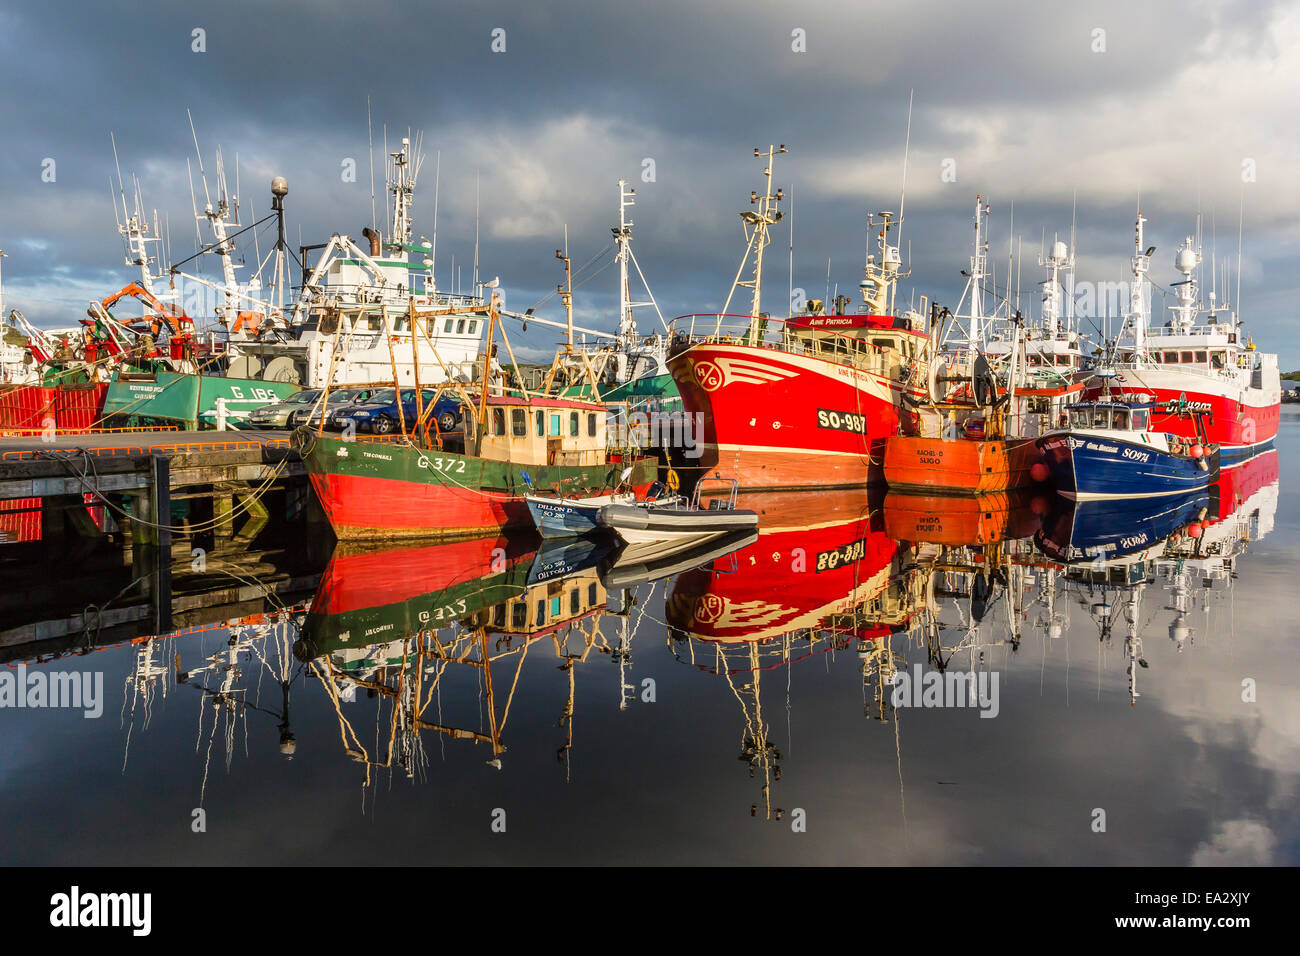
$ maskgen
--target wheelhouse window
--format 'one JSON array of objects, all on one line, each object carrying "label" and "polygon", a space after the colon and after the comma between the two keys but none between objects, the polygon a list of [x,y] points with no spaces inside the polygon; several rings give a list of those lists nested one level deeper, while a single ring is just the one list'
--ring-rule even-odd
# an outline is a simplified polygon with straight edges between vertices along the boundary
[{"label": "wheelhouse window", "polygon": [[1206,363],[1207,359],[1207,351],[1197,351],[1195,354],[1195,360],[1198,364],[1202,364]]},{"label": "wheelhouse window", "polygon": [[1149,411],[1146,409],[1133,409],[1131,413],[1132,427],[1133,431],[1147,431],[1149,420]]},{"label": "wheelhouse window", "polygon": [[1211,353],[1211,367],[1220,371],[1226,367],[1226,354],[1222,351],[1215,351]]},{"label": "wheelhouse window", "polygon": [[1178,364],[1178,352],[1169,351],[1164,353],[1163,358],[1164,363],[1169,364]]},{"label": "wheelhouse window", "polygon": [[468,334],[475,334],[477,327],[477,320],[470,320],[468,326]]},{"label": "wheelhouse window", "polygon": [[456,333],[459,334],[464,333],[466,323],[464,319],[457,320]]},{"label": "wheelhouse window", "polygon": [[[1129,426],[1129,413],[1127,409],[1120,408],[1108,409],[1098,409],[1098,426],[1121,430],[1127,430]],[[1109,421],[1105,421],[1108,415]]]},{"label": "wheelhouse window", "polygon": [[501,436],[505,434],[505,409],[497,408],[493,410],[493,434],[497,436]]},{"label": "wheelhouse window", "polygon": [[579,434],[579,416],[576,411],[570,413],[569,433],[571,437],[577,437]]},{"label": "wheelhouse window", "polygon": [[512,433],[513,437],[526,437],[527,433],[527,418],[526,411],[522,408],[515,408],[511,410],[511,417]]},{"label": "wheelhouse window", "polygon": [[1181,354],[1181,362],[1189,364],[1195,361],[1193,351],[1183,351]]},{"label": "wheelhouse window", "polygon": [[537,437],[545,437],[545,413],[539,409],[535,414],[536,424],[536,433]]},{"label": "wheelhouse window", "polygon": [[595,413],[588,413],[587,420],[587,432],[589,437],[595,437],[597,433],[597,421]]},{"label": "wheelhouse window", "polygon": [[454,319],[447,319],[445,325],[444,332],[449,334],[453,332],[454,324]]}]

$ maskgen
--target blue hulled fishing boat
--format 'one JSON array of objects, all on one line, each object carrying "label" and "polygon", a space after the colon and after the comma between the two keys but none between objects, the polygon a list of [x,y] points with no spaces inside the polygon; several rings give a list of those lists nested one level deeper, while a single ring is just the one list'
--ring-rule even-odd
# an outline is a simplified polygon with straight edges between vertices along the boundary
[{"label": "blue hulled fishing boat", "polygon": [[[1219,474],[1220,447],[1202,440],[1146,431],[1156,405],[1104,399],[1068,406],[1068,426],[1036,441],[1059,493],[1072,499],[1143,498],[1185,494],[1216,482]],[[1197,418],[1196,434],[1204,436],[1203,422]]]}]

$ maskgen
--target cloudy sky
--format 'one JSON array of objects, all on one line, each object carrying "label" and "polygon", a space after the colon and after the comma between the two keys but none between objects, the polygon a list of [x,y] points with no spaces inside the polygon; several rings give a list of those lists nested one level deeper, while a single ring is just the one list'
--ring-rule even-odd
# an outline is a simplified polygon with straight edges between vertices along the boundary
[{"label": "cloudy sky", "polygon": [[[440,158],[438,272],[447,286],[452,255],[468,283],[475,234],[475,180],[480,181],[482,274],[500,276],[514,310],[542,301],[561,276],[553,257],[566,225],[575,265],[607,247],[619,177],[636,184],[635,250],[666,316],[721,307],[744,246],[737,214],[761,179],[753,146],[785,143],[774,180],[794,197],[794,285],[820,297],[828,284],[851,290],[861,277],[867,211],[899,208],[910,94],[914,91],[903,241],[913,272],[902,291],[955,305],[963,284],[975,193],[989,197],[996,284],[1005,286],[1008,241],[1023,242],[1022,305],[1036,310],[1039,244],[1069,230],[1076,196],[1079,281],[1123,279],[1139,201],[1156,251],[1152,278],[1163,288],[1176,279],[1172,255],[1201,215],[1205,257],[1236,261],[1239,211],[1244,219],[1241,310],[1261,347],[1279,352],[1284,368],[1300,368],[1300,350],[1289,338],[1300,238],[1296,101],[1300,99],[1300,7],[1262,2],[1094,2],[1070,5],[806,2],[460,4],[230,2],[219,5],[34,4],[0,10],[0,249],[4,250],[5,303],[48,326],[72,322],[91,296],[103,296],[135,277],[123,263],[110,196],[114,134],[124,174],[139,176],[146,202],[169,225],[173,261],[196,248],[185,160],[195,157],[185,110],[192,111],[206,163],[220,145],[229,168],[237,156],[245,212],[267,213],[271,175],[289,178],[289,238],[314,243],[337,231],[357,236],[370,219],[367,97],[374,117],[375,155],[409,129],[423,131],[426,155],[415,211],[416,233],[432,234],[434,163]],[[614,326],[615,272],[609,267],[581,287],[574,303],[580,320],[596,328]],[[774,240],[766,306],[776,311],[786,295],[789,234],[782,225]],[[527,343],[541,350],[553,335],[532,328]],[[356,162],[356,182],[343,181],[348,159]],[[553,297],[539,311],[560,317]]]}]

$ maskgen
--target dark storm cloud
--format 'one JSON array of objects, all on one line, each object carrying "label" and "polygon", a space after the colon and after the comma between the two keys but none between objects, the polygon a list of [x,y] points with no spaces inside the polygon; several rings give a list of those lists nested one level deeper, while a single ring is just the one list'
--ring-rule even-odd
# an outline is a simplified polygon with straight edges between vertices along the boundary
[{"label": "dark storm cloud", "polygon": [[[1124,268],[1139,190],[1158,248],[1156,280],[1173,280],[1167,259],[1201,210],[1216,217],[1219,253],[1234,253],[1241,157],[1258,157],[1261,172],[1247,197],[1246,315],[1269,346],[1283,348],[1281,303],[1292,298],[1298,197],[1283,159],[1296,148],[1295,131],[1274,123],[1296,53],[1295,19],[1273,4],[1090,4],[1086,9],[1020,5],[671,3],[630,6],[592,3],[432,5],[235,3],[191,6],[60,4],[0,14],[0,115],[7,146],[0,154],[0,247],[6,248],[7,301],[46,322],[59,322],[62,308],[126,282],[109,201],[113,131],[125,171],[139,173],[146,200],[171,227],[173,259],[187,256],[195,243],[185,165],[194,152],[184,111],[192,108],[207,164],[220,144],[230,168],[238,152],[244,207],[267,212],[266,180],[276,172],[290,177],[290,238],[357,232],[370,219],[365,98],[372,100],[378,155],[386,123],[390,148],[407,127],[424,132],[427,158],[416,206],[417,230],[431,232],[434,155],[440,150],[439,270],[445,286],[452,254],[468,274],[474,239],[475,175],[479,176],[483,272],[501,275],[515,308],[541,300],[559,279],[553,255],[567,224],[575,262],[605,245],[619,176],[637,185],[636,249],[666,315],[720,307],[742,248],[736,215],[762,172],[750,147],[785,142],[775,178],[795,194],[795,285],[822,294],[828,261],[841,292],[860,278],[866,209],[897,208],[909,92],[914,90],[906,227],[916,291],[955,305],[968,250],[974,193],[993,196],[993,257],[1003,286],[1011,204],[1025,248],[1020,285],[1033,290],[1039,240],[1069,231],[1077,192],[1081,279],[1115,280]],[[583,288],[576,307],[588,324],[610,326],[614,280],[608,271]],[[771,248],[781,264],[767,289],[771,308],[784,298],[787,235]],[[359,164],[356,183],[341,182],[340,163],[349,156]],[[57,184],[39,180],[44,157],[57,160]],[[940,162],[955,159],[957,182],[939,183]],[[646,157],[656,161],[656,182],[638,181]],[[505,29],[506,53],[489,50],[496,28]],[[194,29],[205,30],[206,53],[191,51]],[[791,51],[795,29],[805,30],[807,53]],[[1094,53],[1096,29],[1105,30],[1106,53]],[[1243,62],[1265,72],[1247,78]]]}]

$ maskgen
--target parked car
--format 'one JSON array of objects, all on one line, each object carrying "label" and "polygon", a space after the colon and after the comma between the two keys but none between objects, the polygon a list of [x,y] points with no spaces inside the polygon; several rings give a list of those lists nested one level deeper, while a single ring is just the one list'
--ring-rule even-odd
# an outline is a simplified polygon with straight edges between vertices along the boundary
[{"label": "parked car", "polygon": [[303,389],[283,401],[275,402],[253,409],[248,415],[248,426],[254,428],[289,428],[289,420],[294,412],[310,408],[320,396],[321,389]]},{"label": "parked car", "polygon": [[[416,389],[404,388],[401,393],[402,407],[400,420],[395,389],[387,388],[379,391],[364,401],[344,406],[333,411],[327,427],[333,430],[342,430],[350,421],[358,431],[386,434],[399,430],[403,418],[409,431],[417,419]],[[436,422],[441,431],[452,431],[461,422],[460,398],[445,394],[435,402],[438,390],[431,388],[421,389],[422,401],[427,420]],[[428,411],[430,404],[435,405],[432,412]]]},{"label": "parked car", "polygon": [[370,388],[339,388],[329,390],[326,408],[322,408],[318,402],[293,412],[289,421],[289,426],[294,428],[305,425],[319,427],[324,416],[326,420],[326,428],[330,427],[328,423],[329,415],[340,407],[364,401],[382,389]]}]

